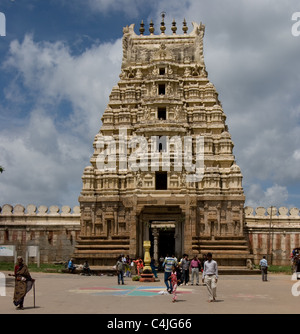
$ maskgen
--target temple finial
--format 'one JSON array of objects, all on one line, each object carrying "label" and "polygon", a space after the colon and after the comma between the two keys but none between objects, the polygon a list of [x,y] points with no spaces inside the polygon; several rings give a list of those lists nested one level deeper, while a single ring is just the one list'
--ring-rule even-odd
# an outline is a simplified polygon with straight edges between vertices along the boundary
[{"label": "temple finial", "polygon": [[186,23],[186,19],[184,18],[183,24],[183,28],[182,29],[185,35],[187,32],[188,28]]},{"label": "temple finial", "polygon": [[161,14],[162,18],[160,30],[161,30],[161,31],[163,35],[166,29],[164,21],[165,13],[166,12],[162,12]]},{"label": "temple finial", "polygon": [[152,36],[153,34],[155,29],[154,28],[154,24],[151,18],[151,21],[149,25],[149,31]]},{"label": "temple finial", "polygon": [[145,30],[144,28],[144,24],[143,19],[140,24],[140,29],[139,30],[141,35],[143,35]]},{"label": "temple finial", "polygon": [[175,19],[173,19],[172,24],[171,31],[172,29],[173,34],[176,34],[177,29]]}]

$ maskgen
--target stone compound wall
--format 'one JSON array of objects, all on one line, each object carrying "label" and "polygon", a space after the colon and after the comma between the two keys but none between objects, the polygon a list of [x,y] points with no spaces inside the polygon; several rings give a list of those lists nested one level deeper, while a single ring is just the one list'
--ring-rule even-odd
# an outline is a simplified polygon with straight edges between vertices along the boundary
[{"label": "stone compound wall", "polygon": [[[7,204],[0,209],[0,245],[15,245],[17,254],[25,257],[27,246],[39,246],[40,250],[40,262],[42,263],[67,261],[73,255],[77,235],[80,231],[80,209],[78,205],[72,209],[66,205],[61,208],[54,206],[49,207],[29,205],[26,208],[21,205],[12,206]],[[13,259],[1,257],[0,261],[10,261]],[[35,260],[34,258],[28,260]]]},{"label": "stone compound wall", "polygon": [[271,207],[267,209],[262,207],[259,207],[254,210],[252,207],[246,207],[244,211],[245,213],[245,220],[246,226],[245,231],[248,235],[251,251],[254,255],[254,262],[257,264],[263,255],[266,255],[269,262],[276,265],[290,265],[291,261],[290,256],[292,249],[296,247],[300,247],[300,220],[299,209],[293,208],[280,207],[279,209],[272,207],[272,215],[271,212]]},{"label": "stone compound wall", "polygon": [[[7,204],[0,208],[0,245],[16,245],[17,255],[25,256],[26,246],[37,245],[40,247],[40,257],[41,263],[67,261],[72,255],[75,249],[76,239],[80,232],[80,209],[78,205],[72,209],[66,205],[61,208],[54,206],[49,207],[29,205],[26,208],[21,205],[12,206]],[[264,254],[267,256],[270,263],[281,265],[290,265],[290,251],[296,247],[300,247],[300,218],[299,209],[295,208],[289,209],[281,206],[279,209],[273,207],[271,216],[271,208],[268,209],[261,207],[254,209],[250,207],[244,208],[245,226],[245,232],[248,236],[249,243],[251,251],[254,255],[254,261],[256,265]],[[0,261],[12,260],[1,257]]]}]

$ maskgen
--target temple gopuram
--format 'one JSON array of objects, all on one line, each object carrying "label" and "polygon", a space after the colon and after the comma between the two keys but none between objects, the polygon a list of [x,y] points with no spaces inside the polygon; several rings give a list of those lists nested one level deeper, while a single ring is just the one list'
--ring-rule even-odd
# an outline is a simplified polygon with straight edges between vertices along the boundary
[{"label": "temple gopuram", "polygon": [[192,22],[192,31],[188,33],[188,26],[184,19],[181,32],[177,31],[177,23],[173,20],[170,33],[167,33],[163,16],[157,33],[151,20],[148,34],[143,21],[140,25],[139,34],[134,31],[134,24],[123,28],[123,59],[118,83],[112,88],[108,104],[99,123],[100,131],[96,134],[93,145],[94,152],[82,176],[83,186],[79,199],[81,216],[80,229],[73,257],[78,264],[87,259],[91,265],[112,266],[120,254],[128,255],[132,258],[144,257],[143,241],[151,240],[151,254],[156,260],[168,254],[181,258],[184,253],[200,257],[210,251],[220,266],[246,268],[252,257],[245,232],[244,211],[245,198],[242,185],[242,174],[233,154],[234,145],[226,123],[226,117],[214,85],[210,82],[204,61],[203,40],[206,26]]}]

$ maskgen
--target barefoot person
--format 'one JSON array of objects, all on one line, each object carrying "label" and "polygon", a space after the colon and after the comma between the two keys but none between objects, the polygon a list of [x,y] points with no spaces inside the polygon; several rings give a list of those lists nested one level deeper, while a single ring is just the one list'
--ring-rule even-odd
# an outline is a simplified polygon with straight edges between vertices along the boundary
[{"label": "barefoot person", "polygon": [[172,297],[172,302],[176,302],[177,300],[177,293],[178,281],[177,272],[175,266],[174,267],[173,265],[172,270],[170,277],[168,278],[171,282],[173,298]]},{"label": "barefoot person", "polygon": [[206,284],[208,290],[209,298],[208,302],[212,302],[216,301],[216,290],[218,278],[218,267],[217,262],[212,259],[212,254],[208,252],[207,257],[207,261],[205,261],[203,271],[202,278],[202,282]]},{"label": "barefoot person", "polygon": [[14,275],[9,275],[15,277],[15,285],[13,302],[15,306],[19,309],[23,310],[24,308],[24,299],[27,293],[28,292],[29,292],[33,285],[35,280],[32,279],[28,270],[27,264],[26,266],[23,262],[23,261],[22,257],[18,257],[17,260],[18,262],[16,266],[15,265]]}]

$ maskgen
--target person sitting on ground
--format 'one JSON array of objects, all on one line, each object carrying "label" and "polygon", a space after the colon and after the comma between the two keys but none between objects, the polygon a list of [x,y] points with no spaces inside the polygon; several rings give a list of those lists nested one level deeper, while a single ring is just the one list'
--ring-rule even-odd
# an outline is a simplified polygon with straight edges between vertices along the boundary
[{"label": "person sitting on ground", "polygon": [[69,272],[74,273],[74,272],[76,268],[74,264],[73,263],[73,259],[71,258],[68,263],[68,268]]},{"label": "person sitting on ground", "polygon": [[83,265],[83,274],[86,275],[91,276],[91,273],[89,265],[87,260],[86,259]]}]

